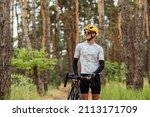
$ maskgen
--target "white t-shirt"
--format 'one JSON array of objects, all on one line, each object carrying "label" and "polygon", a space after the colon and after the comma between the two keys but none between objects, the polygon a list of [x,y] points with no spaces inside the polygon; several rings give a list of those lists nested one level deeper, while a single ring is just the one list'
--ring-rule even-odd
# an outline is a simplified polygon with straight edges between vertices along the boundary
[{"label": "white t-shirt", "polygon": [[88,41],[86,41],[82,43],[79,43],[76,47],[74,55],[74,58],[78,58],[80,59],[81,67],[81,73],[84,74],[91,74],[96,71],[99,66],[99,60],[104,60],[104,55],[103,48],[99,45],[95,43],[91,44],[91,45],[86,42]]}]

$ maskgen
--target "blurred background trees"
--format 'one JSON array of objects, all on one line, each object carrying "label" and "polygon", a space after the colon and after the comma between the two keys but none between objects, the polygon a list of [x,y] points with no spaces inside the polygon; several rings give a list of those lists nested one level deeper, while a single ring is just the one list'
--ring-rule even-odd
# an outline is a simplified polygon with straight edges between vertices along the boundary
[{"label": "blurred background trees", "polygon": [[[104,85],[108,80],[125,81],[127,88],[142,89],[143,87],[144,78],[148,78],[150,84],[150,35],[150,0],[127,0],[129,1],[121,0],[12,0],[11,2],[7,0],[1,0],[0,9],[0,57],[0,98],[4,92],[9,90],[2,90],[4,85],[5,84],[9,84],[10,74],[24,74],[34,79],[32,80],[38,79],[35,83],[39,94],[42,95],[48,90],[48,86],[54,84],[58,90],[66,72],[72,72],[72,60],[76,44],[84,41],[83,36],[83,27],[89,23],[98,25],[99,30],[99,34],[96,39],[96,42],[104,48],[106,64],[107,65],[102,77],[105,80]],[[39,70],[41,64],[30,65],[30,69],[17,68],[15,64],[13,64],[12,70],[8,70],[6,66],[10,64],[10,59],[16,57],[15,53],[17,48],[26,48],[32,61],[38,57],[38,62],[44,58],[53,61],[53,70],[43,66],[42,72]],[[40,52],[45,49],[46,56],[42,57]],[[40,55],[37,57],[34,56],[35,51],[38,51]],[[10,5],[9,10],[6,4]],[[5,53],[7,57],[4,59]],[[6,14],[2,11],[8,12]],[[112,77],[109,76],[113,73]],[[7,89],[10,89],[9,85]],[[9,41],[9,43],[5,42]]]}]

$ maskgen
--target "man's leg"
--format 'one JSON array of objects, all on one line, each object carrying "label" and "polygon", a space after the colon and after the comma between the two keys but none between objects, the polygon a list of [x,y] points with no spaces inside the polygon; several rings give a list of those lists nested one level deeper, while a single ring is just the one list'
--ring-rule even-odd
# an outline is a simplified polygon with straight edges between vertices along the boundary
[{"label": "man's leg", "polygon": [[82,100],[88,100],[88,94],[81,94],[82,96]]},{"label": "man's leg", "polygon": [[100,94],[92,94],[92,100],[99,100],[100,98]]},{"label": "man's leg", "polygon": [[88,100],[88,96],[89,88],[89,81],[86,80],[88,79],[81,79],[80,82],[80,88],[82,99],[83,100]]},{"label": "man's leg", "polygon": [[92,96],[92,100],[99,100],[100,98],[101,84],[100,80],[100,76],[98,75],[97,75],[94,80],[94,82],[95,82],[93,86],[91,83]]}]

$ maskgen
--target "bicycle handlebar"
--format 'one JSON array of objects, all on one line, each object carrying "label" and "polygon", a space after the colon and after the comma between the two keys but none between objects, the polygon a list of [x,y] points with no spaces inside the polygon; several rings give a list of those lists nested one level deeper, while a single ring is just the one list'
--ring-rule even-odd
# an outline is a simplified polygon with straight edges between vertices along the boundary
[{"label": "bicycle handlebar", "polygon": [[[64,87],[66,87],[68,79],[77,79],[78,80],[82,78],[87,78],[87,76],[77,76],[73,74],[75,73],[67,73],[65,78]],[[92,78],[93,78],[92,74],[91,77]]]}]

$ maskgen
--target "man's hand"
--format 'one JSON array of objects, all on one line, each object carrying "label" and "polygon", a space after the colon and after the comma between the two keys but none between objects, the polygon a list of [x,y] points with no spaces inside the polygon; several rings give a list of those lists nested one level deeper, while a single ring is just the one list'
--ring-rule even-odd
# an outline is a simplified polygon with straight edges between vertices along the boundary
[{"label": "man's hand", "polygon": [[88,81],[91,80],[91,76],[87,76],[87,78],[86,78]]},{"label": "man's hand", "polygon": [[87,79],[88,81],[92,79],[90,78],[93,78],[97,75],[94,73],[91,75],[87,76]]},{"label": "man's hand", "polygon": [[92,75],[92,78],[95,78],[96,74],[94,72]]},{"label": "man's hand", "polygon": [[78,82],[78,77],[80,76],[76,75],[72,76],[76,79],[72,79],[72,83],[74,84]]}]

